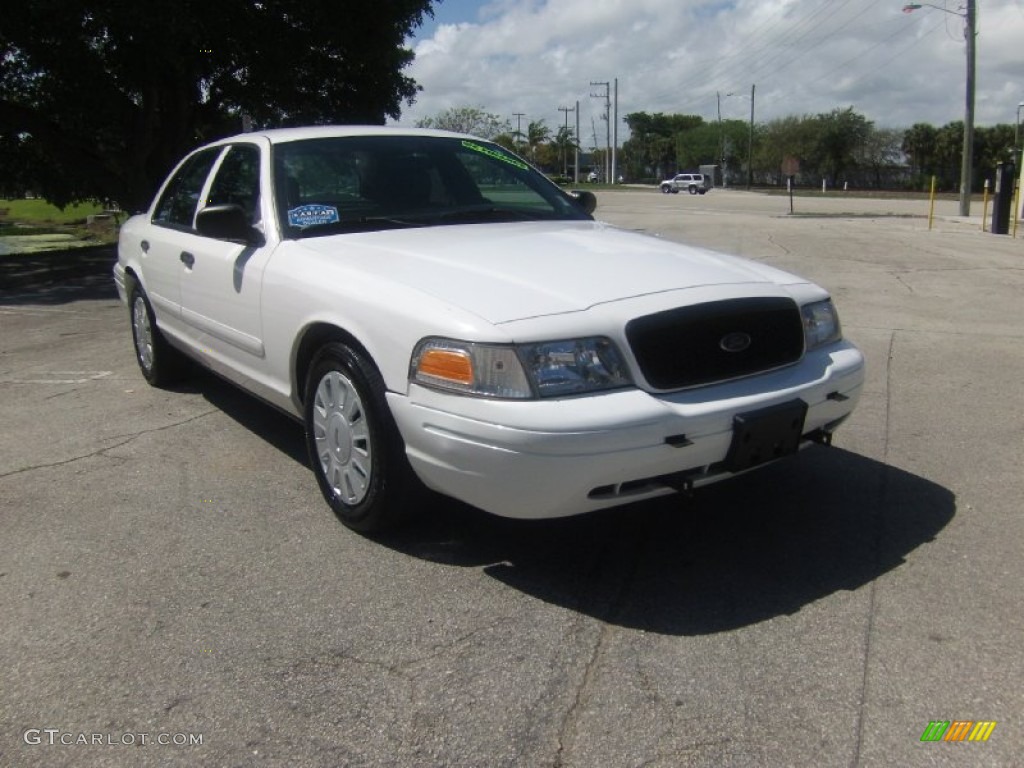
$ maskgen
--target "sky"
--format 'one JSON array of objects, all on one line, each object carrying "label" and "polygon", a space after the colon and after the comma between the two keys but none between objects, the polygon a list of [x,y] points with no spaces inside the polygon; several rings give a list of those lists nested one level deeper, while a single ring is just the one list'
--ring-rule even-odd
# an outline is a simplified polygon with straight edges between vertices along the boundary
[{"label": "sky", "polygon": [[[619,141],[629,136],[621,117],[636,111],[695,114],[707,119],[750,119],[752,84],[755,122],[851,107],[881,128],[906,128],[919,121],[939,126],[964,118],[966,67],[963,14],[960,0],[939,0],[906,14],[903,0],[439,0],[434,13],[408,43],[417,56],[406,72],[424,88],[412,107],[404,107],[400,124],[405,126],[453,107],[478,107],[516,123],[543,120],[552,128],[576,121],[575,113],[558,111],[580,103],[580,133],[584,145],[605,144],[605,83],[618,83]],[[1024,0],[977,0],[976,125],[1013,124],[1024,95]]]}]

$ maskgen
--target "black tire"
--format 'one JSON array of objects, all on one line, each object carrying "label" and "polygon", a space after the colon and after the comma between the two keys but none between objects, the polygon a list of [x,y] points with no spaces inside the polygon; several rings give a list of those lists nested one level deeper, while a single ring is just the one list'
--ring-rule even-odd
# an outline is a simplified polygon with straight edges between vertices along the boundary
[{"label": "black tire", "polygon": [[698,193],[697,187],[695,186],[690,186],[689,189],[689,194],[694,195]]},{"label": "black tire", "polygon": [[668,194],[672,191],[670,186],[668,185],[661,185],[661,190],[663,194]]},{"label": "black tire", "polygon": [[358,351],[343,343],[335,342],[322,347],[313,358],[306,377],[304,415],[307,448],[311,466],[325,500],[342,523],[359,533],[379,533],[393,528],[410,514],[413,503],[425,490],[408,463],[403,442],[386,403],[384,382],[375,366]]},{"label": "black tire", "polygon": [[149,384],[155,387],[164,387],[180,378],[183,366],[181,355],[169,345],[157,326],[153,309],[141,285],[134,281],[129,294],[129,313],[132,330],[133,344],[138,365],[142,374]]}]

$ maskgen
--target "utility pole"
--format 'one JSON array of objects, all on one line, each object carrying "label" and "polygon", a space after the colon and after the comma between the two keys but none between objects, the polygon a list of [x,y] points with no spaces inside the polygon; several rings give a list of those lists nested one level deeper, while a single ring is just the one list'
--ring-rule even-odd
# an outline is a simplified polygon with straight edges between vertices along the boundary
[{"label": "utility pole", "polygon": [[970,213],[972,178],[974,132],[976,33],[976,9],[975,0],[966,0],[965,30],[967,53],[966,92],[962,166],[961,171],[960,216],[968,217]]},{"label": "utility pole", "polygon": [[[610,88],[611,84],[609,81],[597,82],[591,81],[590,86],[604,86],[605,114],[604,118],[606,123],[606,134],[605,175],[605,183],[609,183],[608,181],[611,171],[611,145],[610,104]],[[599,98],[603,96],[600,93],[596,94],[592,93],[590,97]]]},{"label": "utility pole", "polygon": [[521,150],[522,137],[521,126],[521,118],[525,116],[525,113],[513,113],[513,115],[517,120],[516,138],[518,143],[517,146],[517,151]]},{"label": "utility pole", "polygon": [[580,136],[580,115],[579,100],[577,100],[575,106],[576,129],[574,145],[575,152],[574,155],[574,184],[579,184],[579,152],[581,139]]},{"label": "utility pole", "polygon": [[[721,114],[721,96],[720,92],[716,91],[717,109],[717,117],[719,137],[719,155],[721,164],[721,168],[723,187],[727,186],[726,185],[725,158],[725,147]],[[717,183],[713,181],[711,183]],[[731,95],[731,93],[726,95]]]},{"label": "utility pole", "polygon": [[926,6],[963,18],[965,23],[966,61],[966,88],[960,190],[959,216],[969,216],[972,181],[974,130],[976,37],[976,0],[965,0],[966,5],[960,7],[965,8],[963,13],[930,3],[908,3],[903,6],[903,12],[908,13]]},{"label": "utility pole", "polygon": [[[575,107],[558,107],[558,110],[563,112],[565,115],[565,122],[564,127],[565,133],[563,139],[568,139],[568,114],[575,111]],[[562,147],[563,171],[563,177],[567,176],[567,154],[565,145],[563,140]]]},{"label": "utility pole", "polygon": [[614,101],[612,145],[611,166],[612,171],[611,176],[612,183],[618,183],[617,157],[618,139],[618,79],[614,78]]}]

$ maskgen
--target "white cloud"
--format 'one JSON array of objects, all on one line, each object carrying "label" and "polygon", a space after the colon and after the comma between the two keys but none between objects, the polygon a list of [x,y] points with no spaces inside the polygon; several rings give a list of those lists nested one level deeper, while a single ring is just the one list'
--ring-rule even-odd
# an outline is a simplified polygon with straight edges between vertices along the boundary
[{"label": "white cloud", "polygon": [[[585,140],[594,132],[603,137],[603,99],[591,98],[593,81],[619,81],[619,116],[635,111],[689,113],[715,120],[720,92],[723,118],[749,119],[751,84],[756,84],[755,117],[757,121],[852,106],[880,126],[906,127],[918,121],[940,125],[963,118],[966,62],[961,18],[926,7],[909,14],[901,13],[902,0],[501,0],[481,4],[472,21],[438,25],[430,37],[415,42],[416,60],[407,72],[424,88],[413,107],[404,109],[403,125],[452,107],[475,106],[511,119],[514,112],[526,113],[526,120],[543,119],[552,127],[565,120],[558,107],[580,103],[581,132]],[[1020,52],[1024,38],[1024,0],[979,0],[976,120],[981,126],[1013,121],[1017,104],[1024,99],[1024,68]]]}]

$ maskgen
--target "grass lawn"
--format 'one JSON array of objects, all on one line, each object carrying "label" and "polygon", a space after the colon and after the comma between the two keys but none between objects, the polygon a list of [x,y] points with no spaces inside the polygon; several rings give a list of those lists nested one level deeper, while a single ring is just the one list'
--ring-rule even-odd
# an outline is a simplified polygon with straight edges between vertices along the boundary
[{"label": "grass lawn", "polygon": [[87,217],[101,212],[105,209],[100,203],[85,203],[67,206],[63,210],[41,199],[0,199],[0,253],[8,254],[46,250],[62,250],[73,246],[94,245],[116,242],[118,221],[107,220],[87,226]]},{"label": "grass lawn", "polygon": [[10,200],[0,199],[0,211],[6,209],[6,214],[0,214],[0,222],[18,222],[26,224],[66,224],[83,222],[87,216],[101,212],[104,208],[100,203],[85,203],[67,206],[63,211],[57,207],[41,199],[16,199]]}]

